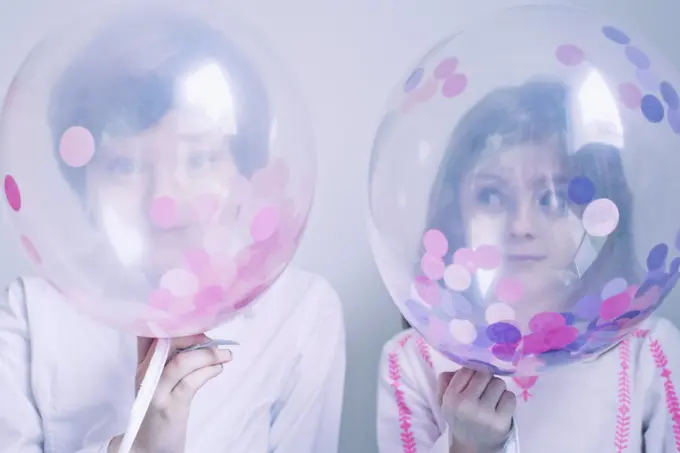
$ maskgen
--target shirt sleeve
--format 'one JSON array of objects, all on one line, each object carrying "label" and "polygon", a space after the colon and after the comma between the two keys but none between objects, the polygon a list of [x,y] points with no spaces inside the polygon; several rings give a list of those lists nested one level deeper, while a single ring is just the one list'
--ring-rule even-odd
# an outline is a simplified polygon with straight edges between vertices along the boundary
[{"label": "shirt sleeve", "polygon": [[[41,417],[32,392],[30,363],[31,353],[31,344],[23,283],[18,279],[5,290],[0,298],[0,371],[0,409],[0,448],[0,453],[42,453],[44,448],[44,438]],[[90,446],[73,453],[106,453],[111,440]]]},{"label": "shirt sleeve", "polygon": [[407,331],[391,341],[383,348],[379,368],[377,428],[379,453],[449,453],[450,446],[448,429],[440,430],[435,418],[429,398],[428,384],[424,382],[425,378],[422,361],[409,357],[406,351],[416,339],[411,331]]},{"label": "shirt sleeve", "polygon": [[640,356],[640,372],[645,376],[645,411],[643,425],[643,432],[645,451],[663,453],[671,453],[680,452],[680,405],[677,392],[680,384],[680,331],[669,321],[661,318],[655,327],[646,334]]},{"label": "shirt sleeve", "polygon": [[344,388],[346,361],[345,331],[341,303],[335,291],[325,281],[314,285],[308,296],[310,305],[316,311],[316,315],[305,320],[301,330],[298,359],[291,374],[290,385],[281,400],[280,407],[273,419],[270,430],[270,444],[269,451],[273,453],[336,453],[338,446]]}]

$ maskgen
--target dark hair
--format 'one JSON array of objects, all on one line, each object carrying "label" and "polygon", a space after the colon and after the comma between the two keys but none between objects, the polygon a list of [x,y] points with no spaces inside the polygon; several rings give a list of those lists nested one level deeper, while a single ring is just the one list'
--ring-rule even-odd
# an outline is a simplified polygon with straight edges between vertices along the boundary
[{"label": "dark hair", "polygon": [[[82,126],[90,131],[99,145],[103,132],[115,135],[133,134],[154,127],[175,105],[175,81],[187,72],[208,61],[216,62],[228,75],[233,97],[238,132],[231,140],[231,151],[239,171],[248,178],[256,170],[267,164],[269,134],[271,121],[266,88],[252,63],[228,42],[221,32],[198,20],[167,14],[120,17],[94,37],[58,79],[51,96],[48,115],[56,150],[64,132],[74,126]],[[84,187],[84,169],[68,167],[58,158],[62,171],[74,189],[80,193]]]},{"label": "dark hair", "polygon": [[[486,149],[490,138],[497,135],[503,144],[540,143],[555,139],[565,152],[571,174],[588,177],[595,185],[595,198],[609,198],[618,206],[620,217],[616,230],[608,236],[594,261],[580,277],[580,282],[569,297],[574,299],[582,297],[590,291],[599,291],[604,282],[616,277],[623,277],[629,282],[637,281],[640,275],[635,259],[632,230],[633,197],[625,177],[619,149],[611,145],[600,143],[589,143],[569,153],[570,137],[568,98],[568,89],[560,83],[550,81],[534,80],[519,86],[505,87],[492,92],[475,105],[459,122],[453,132],[447,147],[430,195],[427,229],[437,229],[443,232],[449,241],[451,251],[465,246],[465,235],[461,218],[459,194],[461,181],[474,166]],[[465,295],[472,300],[479,300],[471,289]],[[404,318],[404,327],[410,327]]]}]

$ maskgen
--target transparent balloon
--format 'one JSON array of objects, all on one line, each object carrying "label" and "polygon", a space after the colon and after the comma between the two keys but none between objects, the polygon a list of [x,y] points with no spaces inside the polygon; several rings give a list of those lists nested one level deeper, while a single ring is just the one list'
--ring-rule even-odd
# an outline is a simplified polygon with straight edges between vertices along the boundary
[{"label": "transparent balloon", "polygon": [[677,170],[680,164],[680,77],[660,53],[633,30],[581,10],[558,7],[520,7],[474,23],[434,47],[405,78],[392,97],[374,143],[370,173],[370,233],[373,252],[389,292],[407,321],[440,353],[459,364],[476,369],[489,369],[499,375],[532,375],[548,369],[598,356],[629,335],[660,306],[677,283],[680,260],[676,193],[680,192]]},{"label": "transparent balloon", "polygon": [[81,312],[115,328],[146,337],[174,337],[204,332],[230,319],[258,299],[282,273],[296,251],[311,206],[316,166],[308,116],[301,96],[283,64],[245,23],[216,2],[142,1],[82,15],[46,37],[27,57],[7,92],[0,128],[0,163],[9,218],[36,271]]}]

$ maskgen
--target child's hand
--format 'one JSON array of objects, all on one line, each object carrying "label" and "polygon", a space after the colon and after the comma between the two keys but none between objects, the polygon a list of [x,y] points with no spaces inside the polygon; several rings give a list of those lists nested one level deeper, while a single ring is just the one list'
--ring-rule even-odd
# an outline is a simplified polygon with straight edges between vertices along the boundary
[{"label": "child's hand", "polygon": [[514,394],[506,390],[506,385],[502,380],[489,374],[463,368],[455,372],[440,375],[438,384],[440,401],[442,412],[451,431],[453,442],[451,453],[467,453],[468,451],[478,453],[493,453],[502,451],[511,429],[513,416],[516,406],[516,399]]},{"label": "child's hand", "polygon": [[[231,360],[231,351],[208,348],[182,352],[182,349],[196,345],[204,344],[209,338],[203,334],[190,337],[176,338],[172,341],[169,357],[157,386],[156,390],[132,449],[134,453],[152,453],[157,452],[184,453],[185,438],[191,403],[197,391],[211,379],[220,374],[223,365]],[[146,372],[157,341],[141,337],[138,341],[138,364],[136,382],[138,389]],[[117,452],[123,436],[117,436],[110,444],[109,453]]]}]

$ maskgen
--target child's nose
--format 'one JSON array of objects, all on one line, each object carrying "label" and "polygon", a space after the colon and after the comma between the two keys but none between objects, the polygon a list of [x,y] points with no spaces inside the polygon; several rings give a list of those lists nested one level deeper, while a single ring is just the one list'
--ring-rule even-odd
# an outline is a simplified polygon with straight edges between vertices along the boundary
[{"label": "child's nose", "polygon": [[511,237],[517,239],[533,239],[537,236],[535,211],[530,202],[524,202],[517,205],[516,208],[509,213],[508,226],[508,232]]},{"label": "child's nose", "polygon": [[178,227],[181,222],[180,215],[180,208],[186,186],[181,177],[177,172],[169,170],[161,170],[154,173],[153,180],[150,188],[149,201],[149,217],[154,227],[164,229],[168,229]]}]

